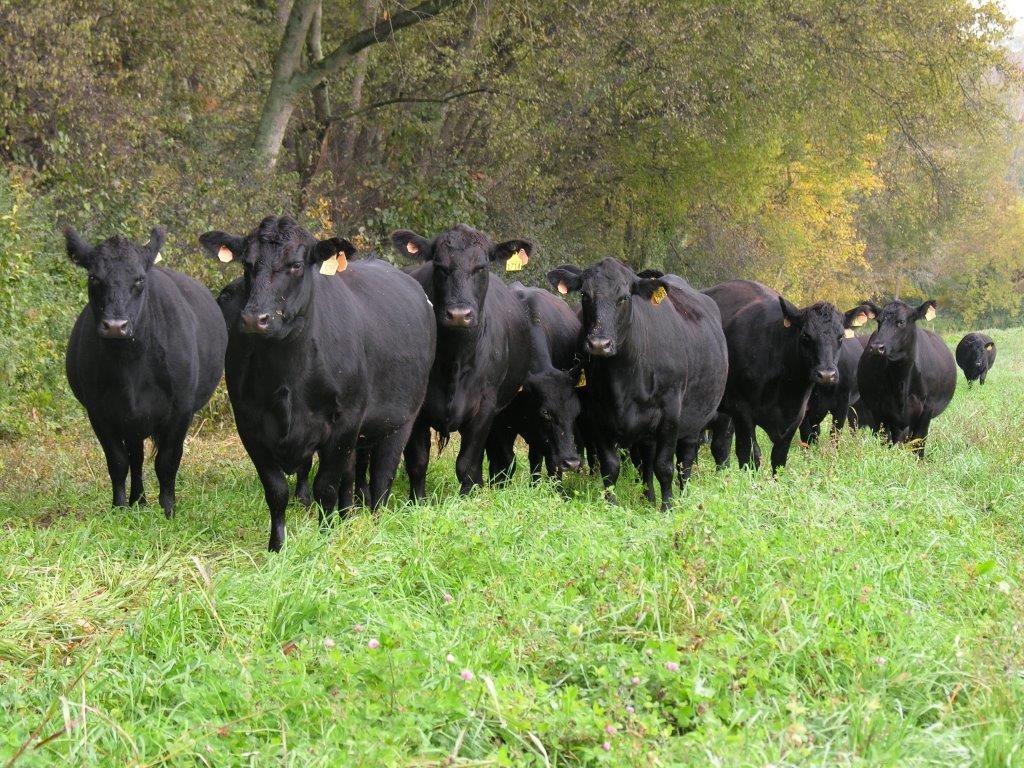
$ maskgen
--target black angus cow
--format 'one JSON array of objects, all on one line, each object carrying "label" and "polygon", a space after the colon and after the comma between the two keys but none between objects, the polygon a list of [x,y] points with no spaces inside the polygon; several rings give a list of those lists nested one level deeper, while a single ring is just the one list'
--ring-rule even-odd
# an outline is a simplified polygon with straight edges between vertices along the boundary
[{"label": "black angus cow", "polygon": [[[620,466],[619,447],[640,446],[645,480],[652,474],[659,480],[663,510],[670,506],[676,454],[680,453],[680,481],[684,482],[696,456],[702,429],[713,418],[725,387],[727,372],[727,350],[716,305],[678,276],[640,277],[616,258],[606,258],[584,270],[566,265],[548,272],[548,279],[560,292],[579,291],[582,297],[582,350],[590,356],[586,369],[586,409],[589,437],[594,441],[609,502],[616,502],[611,489],[618,477]],[[648,484],[648,497],[653,499],[653,483]]]},{"label": "black angus cow", "polygon": [[857,380],[857,370],[860,358],[864,351],[868,336],[854,337],[850,331],[848,337],[843,339],[837,358],[838,382],[833,386],[815,385],[809,398],[805,416],[800,426],[800,439],[807,444],[815,444],[820,434],[820,426],[826,415],[832,415],[832,435],[838,434],[848,421],[852,429],[858,429],[859,423],[857,407],[860,395]]},{"label": "black angus cow", "polygon": [[530,367],[530,330],[525,310],[507,285],[489,270],[491,262],[504,261],[521,252],[532,253],[532,243],[518,239],[495,244],[487,236],[462,223],[429,240],[405,229],[392,233],[392,244],[401,256],[420,258],[424,263],[409,270],[432,303],[437,327],[436,355],[423,408],[404,454],[413,501],[423,499],[430,447],[430,428],[437,430],[444,438],[456,430],[462,437],[455,469],[462,495],[470,492],[474,486],[483,484],[483,456],[494,419],[511,402],[525,381]]},{"label": "black angus cow", "polygon": [[899,300],[891,302],[881,309],[874,305],[870,305],[877,316],[877,329],[871,336],[858,366],[858,381],[862,400],[873,416],[872,430],[884,429],[892,442],[901,443],[911,440],[915,441],[914,450],[922,459],[930,422],[948,406],[956,387],[956,368],[953,356],[943,340],[935,333],[919,326],[919,322],[932,319],[935,314],[936,303],[930,299],[915,309]]},{"label": "black angus cow", "polygon": [[956,347],[955,356],[956,362],[963,371],[969,386],[976,380],[984,386],[988,373],[996,358],[996,348],[992,339],[985,334],[974,332],[964,336]]},{"label": "black angus cow", "polygon": [[[209,289],[181,273],[153,265],[166,236],[161,228],[152,230],[150,242],[143,247],[117,235],[92,248],[70,226],[65,232],[67,253],[74,263],[88,271],[88,305],[81,311],[71,335],[66,356],[66,372],[72,391],[85,408],[106,457],[115,507],[145,502],[143,484],[143,441],[151,436],[156,446],[155,468],[160,488],[159,502],[167,517],[174,515],[176,478],[186,435],[195,413],[208,402],[222,376],[227,335],[218,308]],[[125,479],[130,470],[130,493],[126,498]]]},{"label": "black angus cow", "polygon": [[509,406],[496,417],[487,446],[491,477],[510,476],[514,469],[514,440],[521,435],[527,444],[531,473],[534,480],[540,480],[542,465],[546,464],[549,475],[560,478],[564,471],[574,471],[580,467],[580,459],[575,439],[576,425],[581,409],[578,386],[582,369],[577,350],[581,325],[576,315],[564,301],[543,289],[526,287],[517,282],[510,287],[522,305],[530,322],[530,371],[520,391]]},{"label": "black angus cow", "polygon": [[731,428],[735,429],[737,459],[741,467],[759,467],[759,451],[755,451],[754,428],[760,425],[772,442],[771,463],[773,472],[785,465],[792,440],[803,420],[812,388],[816,385],[834,386],[840,378],[836,358],[847,327],[865,314],[861,306],[843,315],[831,304],[822,301],[800,310],[770,288],[752,281],[736,280],[717,285],[704,291],[719,307],[729,351],[729,379],[720,409],[732,419],[715,419],[712,450],[719,467],[727,462]]},{"label": "black angus cow", "polygon": [[224,262],[242,262],[244,307],[230,333],[226,362],[226,379],[239,435],[261,479],[271,518],[269,548],[275,552],[283,546],[288,488],[286,475],[307,466],[315,452],[320,460],[312,491],[326,522],[339,502],[343,511],[352,508],[356,449],[368,450],[371,476],[370,503],[374,508],[387,501],[402,451],[423,400],[434,352],[435,332],[429,304],[415,281],[382,260],[346,261],[355,250],[350,243],[337,237],[319,241],[289,217],[267,217],[245,238],[214,231],[199,238],[209,253]]},{"label": "black angus cow", "polygon": [[[244,277],[238,277],[223,288],[218,295],[217,302],[220,308],[229,333],[236,327],[245,304]],[[310,460],[296,471],[296,480],[295,497],[306,507],[310,507],[312,503],[312,497],[308,482],[312,467],[312,457]]]}]

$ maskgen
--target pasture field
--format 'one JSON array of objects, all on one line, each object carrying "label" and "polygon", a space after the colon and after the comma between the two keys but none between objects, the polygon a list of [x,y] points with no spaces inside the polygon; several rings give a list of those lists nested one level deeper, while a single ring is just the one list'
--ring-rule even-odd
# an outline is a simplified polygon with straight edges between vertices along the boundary
[{"label": "pasture field", "polygon": [[[714,472],[705,450],[693,482],[668,515],[644,503],[632,472],[619,481],[621,509],[603,504],[598,479],[583,475],[567,480],[567,501],[549,484],[531,488],[521,467],[511,486],[457,498],[451,447],[432,465],[428,482],[438,501],[410,507],[401,475],[390,507],[376,515],[360,512],[323,534],[312,511],[291,507],[285,552],[267,554],[268,518],[258,480],[233,433],[202,428],[190,440],[179,479],[179,516],[167,522],[156,506],[111,512],[105,465],[88,428],[0,447],[0,765],[340,766],[671,765],[1024,765],[1024,330],[992,332],[1000,354],[987,386],[968,390],[961,375],[952,408],[934,423],[926,461],[880,446],[864,432],[793,453],[784,473]],[[155,501],[155,476],[147,463],[147,496]]]}]

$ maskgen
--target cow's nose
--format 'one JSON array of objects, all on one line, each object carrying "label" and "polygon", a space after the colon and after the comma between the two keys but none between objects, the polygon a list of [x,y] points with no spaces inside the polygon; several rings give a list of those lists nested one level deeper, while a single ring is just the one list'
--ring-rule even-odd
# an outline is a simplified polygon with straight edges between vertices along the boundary
[{"label": "cow's nose", "polygon": [[454,307],[445,309],[445,321],[447,325],[454,327],[467,327],[472,324],[474,317],[474,313],[472,309],[468,307]]},{"label": "cow's nose", "polygon": [[586,345],[589,353],[596,356],[611,356],[613,349],[612,340],[606,337],[591,337],[587,339]]},{"label": "cow's nose", "polygon": [[128,335],[128,319],[102,319],[100,326],[100,335],[105,338],[126,338]]},{"label": "cow's nose", "polygon": [[569,458],[566,458],[561,461],[561,466],[563,470],[574,472],[578,470],[581,465],[581,461],[579,457],[573,457]]},{"label": "cow's nose", "polygon": [[269,314],[265,313],[243,313],[241,317],[242,324],[244,332],[253,333],[263,333],[267,330],[270,320]]},{"label": "cow's nose", "polygon": [[833,367],[816,369],[813,376],[815,383],[823,385],[834,385],[838,380],[838,373],[837,369]]},{"label": "cow's nose", "polygon": [[867,349],[870,353],[881,356],[884,356],[886,353],[886,346],[882,343],[876,342],[869,345]]}]

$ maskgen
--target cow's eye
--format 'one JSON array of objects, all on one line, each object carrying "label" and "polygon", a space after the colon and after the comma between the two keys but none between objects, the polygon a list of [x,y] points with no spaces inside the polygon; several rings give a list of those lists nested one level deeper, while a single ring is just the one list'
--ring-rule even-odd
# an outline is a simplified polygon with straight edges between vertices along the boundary
[{"label": "cow's eye", "polygon": [[810,343],[812,341],[812,337],[808,334],[806,333],[802,333],[801,336],[801,340],[806,343]]},{"label": "cow's eye", "polygon": [[296,261],[288,264],[288,271],[293,274],[296,274],[302,271],[303,265],[301,261]]},{"label": "cow's eye", "polygon": [[546,409],[541,409],[540,414],[542,418],[546,420],[550,420],[551,418],[551,413]]},{"label": "cow's eye", "polygon": [[145,283],[145,278],[143,277],[138,277],[134,282],[134,286],[137,288],[141,288]]},{"label": "cow's eye", "polygon": [[486,269],[486,265],[478,265],[471,270],[471,275],[475,275],[480,273]]},{"label": "cow's eye", "polygon": [[617,305],[621,306],[625,304],[625,303],[629,301],[629,296],[621,296],[617,301]]},{"label": "cow's eye", "polygon": [[906,321],[901,319],[896,322],[897,327],[901,328],[906,326]]}]

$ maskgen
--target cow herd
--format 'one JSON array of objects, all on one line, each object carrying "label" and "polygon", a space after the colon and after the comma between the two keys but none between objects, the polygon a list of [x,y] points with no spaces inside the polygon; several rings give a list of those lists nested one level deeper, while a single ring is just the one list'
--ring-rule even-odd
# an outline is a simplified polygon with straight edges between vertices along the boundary
[{"label": "cow herd", "polygon": [[[247,236],[211,231],[198,238],[209,256],[242,271],[217,297],[193,278],[156,265],[165,234],[157,228],[144,246],[117,235],[93,247],[67,228],[66,247],[71,260],[88,272],[88,300],[73,329],[67,351],[67,376],[104,451],[116,506],[143,503],[143,440],[154,439],[160,504],[167,516],[174,515],[176,477],[187,429],[224,374],[239,436],[262,482],[271,520],[269,548],[278,551],[284,543],[290,474],[296,474],[296,496],[307,505],[317,502],[324,522],[360,503],[375,509],[386,502],[403,456],[414,501],[424,499],[433,432],[442,446],[455,431],[461,435],[455,469],[462,494],[482,484],[485,455],[490,483],[502,483],[515,472],[515,438],[525,440],[533,478],[578,470],[584,459],[602,478],[609,503],[624,458],[636,465],[650,501],[670,506],[675,480],[683,488],[704,441],[721,468],[733,447],[741,467],[759,466],[758,426],[769,437],[773,471],[785,465],[794,435],[813,443],[829,413],[833,430],[865,424],[894,443],[909,441],[922,457],[930,423],[951,401],[956,383],[954,359],[942,339],[921,325],[935,315],[934,301],[914,307],[897,300],[880,307],[867,301],[843,313],[824,301],[800,309],[766,286],[738,279],[699,292],[678,276],[649,269],[639,273],[609,257],[584,268],[563,264],[546,275],[555,292],[504,281],[489,268],[496,262],[520,269],[531,257],[533,244],[520,238],[499,243],[463,224],[429,239],[408,230],[394,232],[391,243],[402,257],[419,263],[402,270],[376,257],[349,261],[357,250],[344,238],[317,239],[290,217],[267,217]],[[984,382],[996,355],[993,341],[980,333],[966,336],[955,354],[969,381]],[[867,338],[852,330],[874,319],[878,328]],[[311,489],[309,479],[314,454],[320,462]],[[578,311],[561,297],[578,293]]]}]

